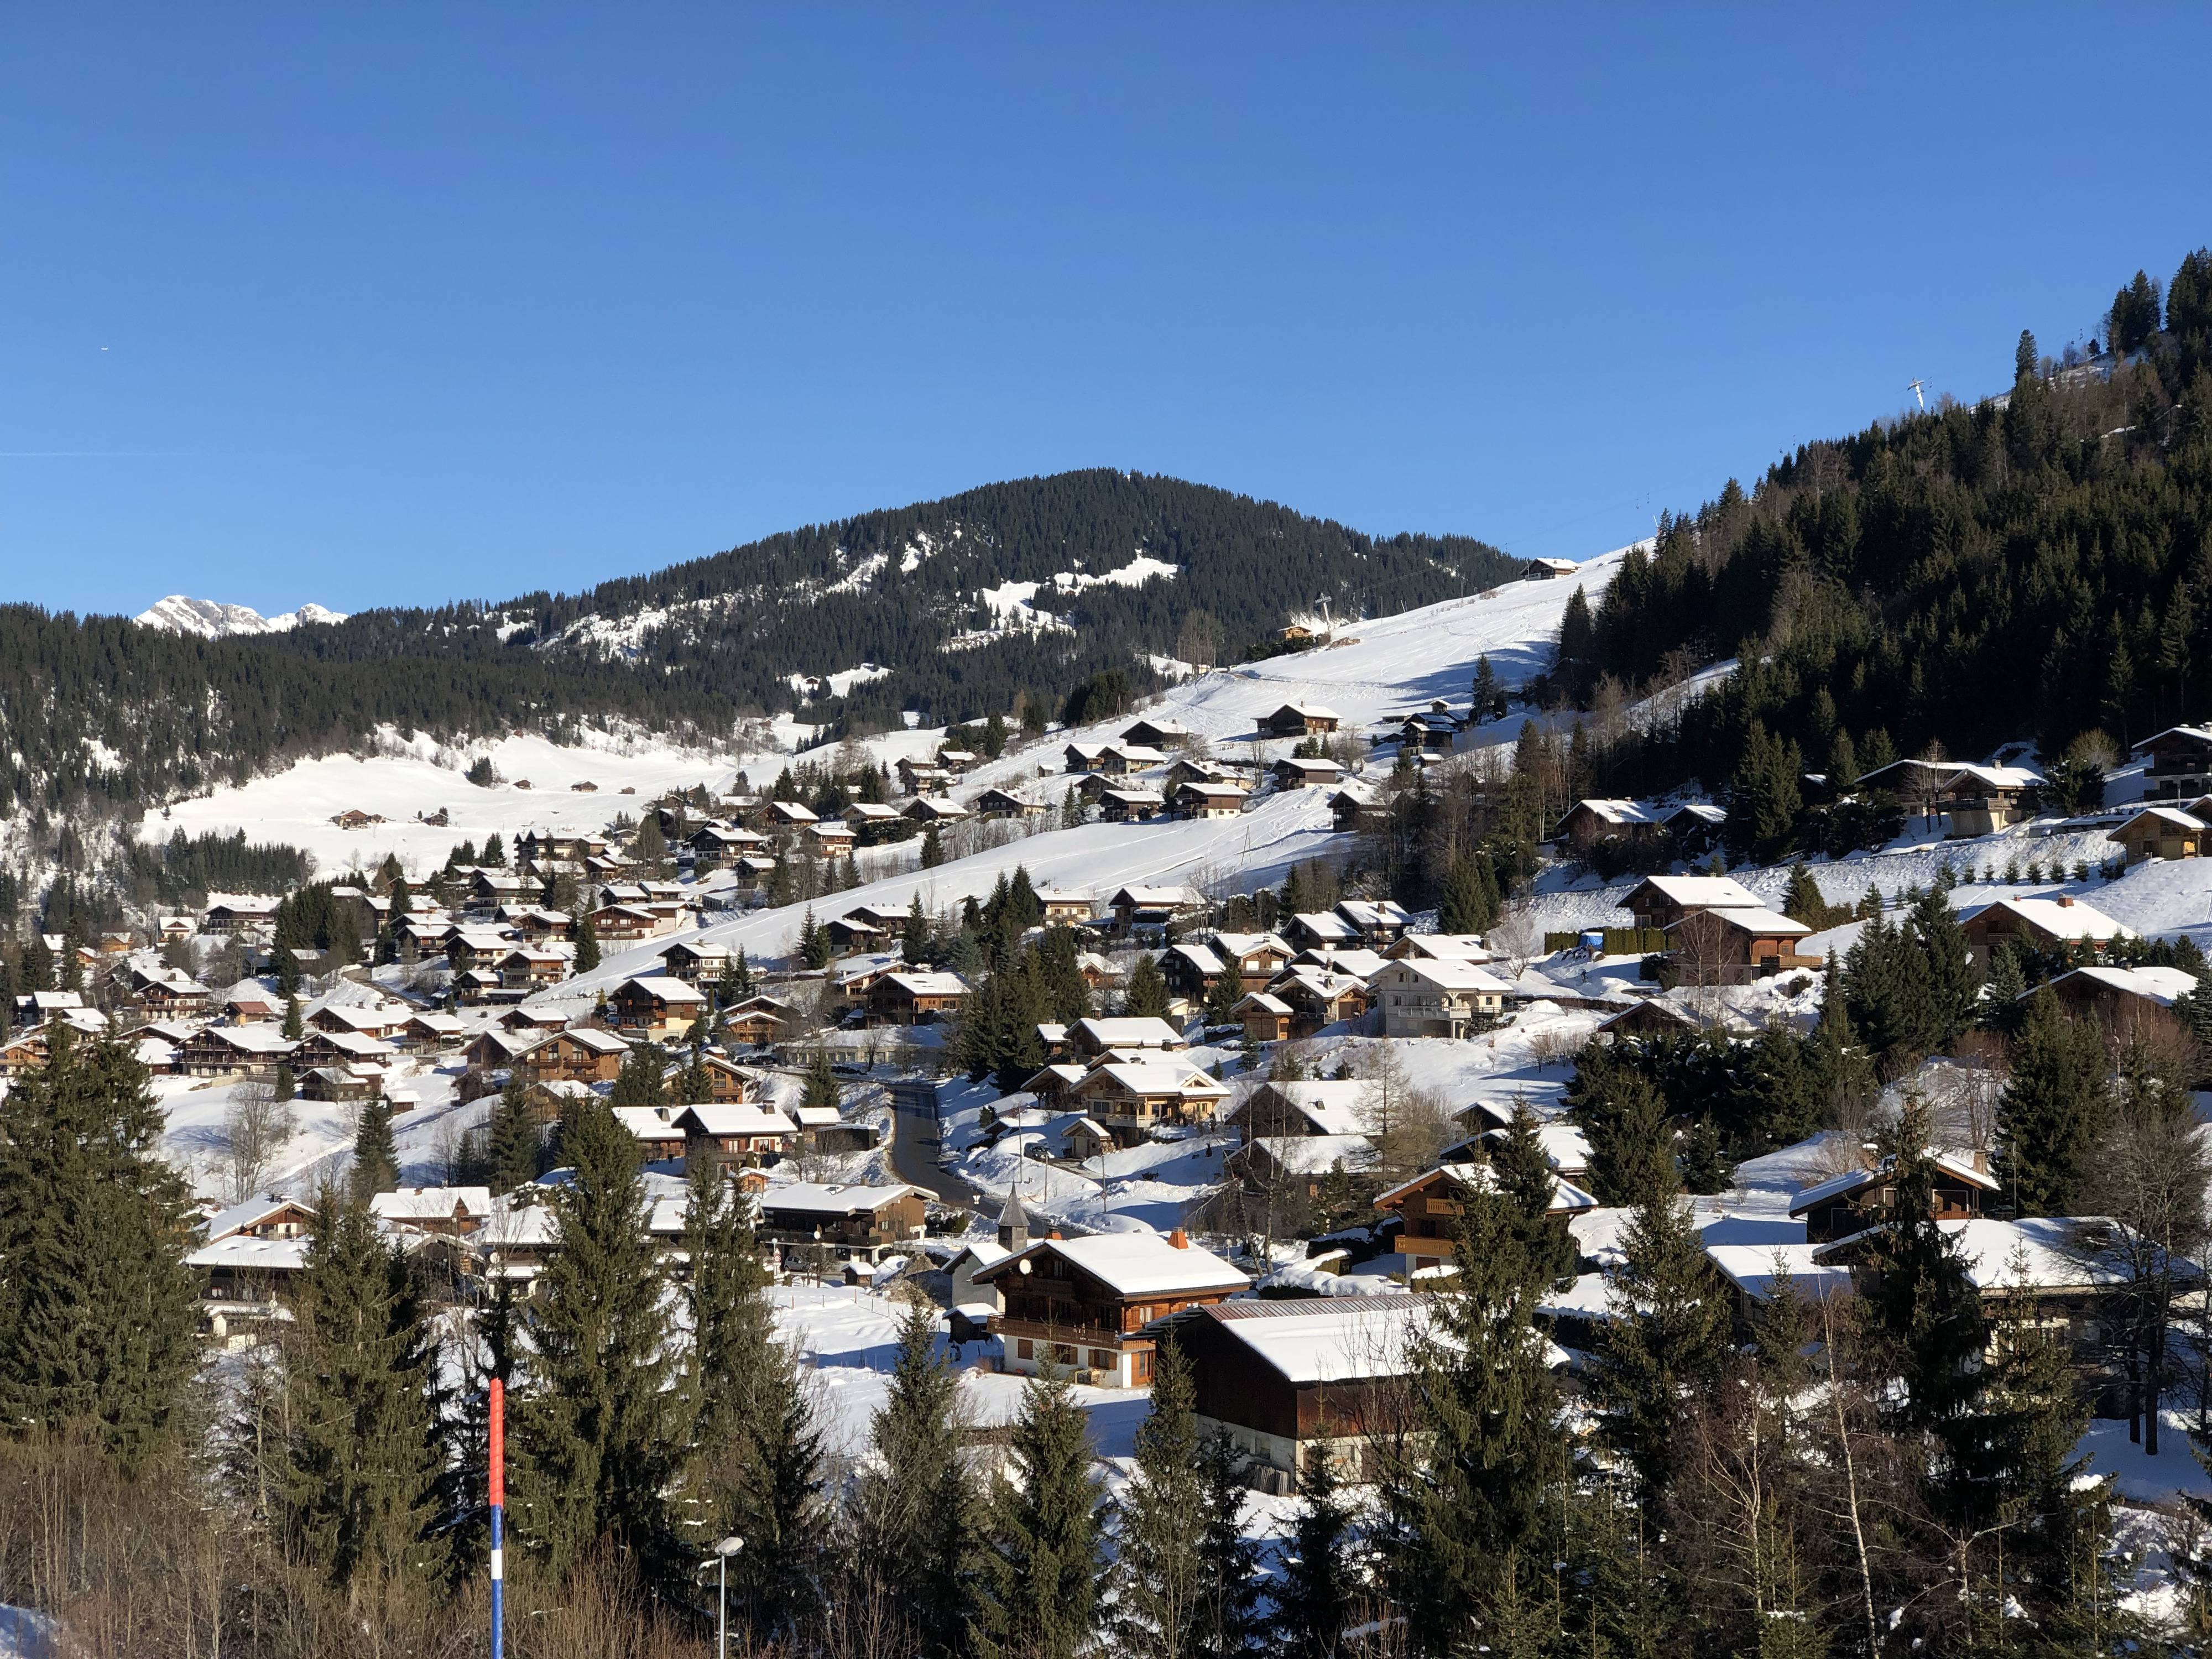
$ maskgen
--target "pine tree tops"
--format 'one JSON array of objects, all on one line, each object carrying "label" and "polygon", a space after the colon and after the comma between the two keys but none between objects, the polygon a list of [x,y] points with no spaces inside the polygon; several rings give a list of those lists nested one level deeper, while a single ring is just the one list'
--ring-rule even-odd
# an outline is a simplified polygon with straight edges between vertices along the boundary
[{"label": "pine tree tops", "polygon": [[368,1195],[398,1188],[399,1171],[392,1130],[391,1104],[380,1096],[362,1104],[353,1150],[349,1174],[351,1190],[365,1202]]},{"label": "pine tree tops", "polygon": [[986,1507],[971,1640],[983,1659],[1073,1659],[1089,1647],[1100,1600],[1103,1543],[1098,1509],[1100,1483],[1094,1473],[1086,1415],[1072,1401],[1065,1382],[1039,1378],[1024,1388],[1023,1413],[1009,1448],[1010,1471],[995,1480]]},{"label": "pine tree tops", "polygon": [[2032,997],[2011,1054],[2011,1076],[2000,1105],[1998,1169],[2020,1215],[2073,1214],[2085,1188],[2090,1154],[2112,1112],[2104,1041],[2095,1024],[2071,1018],[2046,985]]},{"label": "pine tree tops", "polygon": [[1125,997],[1125,1010],[1129,1018],[1167,1018],[1170,997],[1165,978],[1153,957],[1148,952],[1141,952],[1131,971]]}]

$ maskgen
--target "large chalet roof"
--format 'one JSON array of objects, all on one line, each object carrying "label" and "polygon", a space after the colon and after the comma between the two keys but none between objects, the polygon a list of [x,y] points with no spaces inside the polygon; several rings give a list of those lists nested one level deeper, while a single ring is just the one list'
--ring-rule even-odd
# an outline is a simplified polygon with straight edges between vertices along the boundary
[{"label": "large chalet roof", "polygon": [[1195,1244],[1178,1245],[1156,1232],[1106,1233],[1077,1239],[1040,1241],[975,1274],[976,1280],[1000,1280],[1020,1271],[1020,1262],[1055,1255],[1125,1298],[1243,1290],[1249,1279],[1229,1262]]},{"label": "large chalet roof", "polygon": [[[2053,988],[2076,985],[2136,996],[2167,1008],[2177,1000],[2203,988],[2198,979],[2184,969],[2153,966],[2132,968],[2092,966],[2070,970],[2047,981]],[[2034,995],[2033,989],[2020,994],[2023,999]]]},{"label": "large chalet roof", "polygon": [[635,976],[624,981],[618,990],[635,990],[648,997],[672,1003],[705,1003],[707,996],[692,986],[675,978],[661,975]]},{"label": "large chalet roof", "polygon": [[287,1210],[295,1210],[312,1216],[314,1206],[311,1200],[270,1190],[216,1212],[205,1220],[206,1237],[212,1242],[248,1230]]},{"label": "large chalet roof", "polygon": [[370,1213],[380,1220],[411,1222],[453,1220],[457,1215],[481,1219],[490,1212],[492,1194],[487,1186],[405,1188],[373,1194],[369,1205]]},{"label": "large chalet roof", "polygon": [[[1894,1180],[1895,1158],[1893,1155],[1884,1157],[1874,1169],[1844,1172],[1801,1191],[1790,1205],[1789,1212],[1793,1218],[1822,1204],[1868,1188],[1887,1183]],[[1942,1171],[1991,1193],[2001,1190],[2001,1183],[1991,1175],[1978,1169],[1966,1160],[1942,1152],[1933,1154],[1933,1162]]]},{"label": "large chalet roof", "polygon": [[2153,820],[2160,826],[2192,833],[2201,832],[2210,827],[2204,821],[2176,805],[2146,805],[2108,834],[2106,840],[2118,842],[2146,819]]},{"label": "large chalet roof", "polygon": [[1366,1131],[1366,1107],[1374,1088],[1366,1081],[1347,1080],[1285,1081],[1265,1085],[1276,1097],[1314,1126],[1323,1135],[1363,1135]]},{"label": "large chalet roof", "polygon": [[1103,1074],[1130,1093],[1148,1095],[1174,1093],[1194,1099],[1222,1099],[1230,1095],[1230,1087],[1194,1066],[1175,1064],[1164,1060],[1155,1060],[1108,1061],[1086,1074],[1085,1081]]},{"label": "large chalet roof", "polygon": [[954,996],[964,994],[969,988],[958,974],[942,970],[922,971],[919,969],[887,973],[877,982],[893,985],[914,996]]},{"label": "large chalet roof", "polygon": [[1382,978],[1392,973],[1402,973],[1449,993],[1474,992],[1504,995],[1512,994],[1513,985],[1471,962],[1413,957],[1391,960],[1376,975]]},{"label": "large chalet roof", "polygon": [[1577,811],[1586,811],[1604,823],[1618,827],[1661,823],[1666,815],[1662,809],[1650,806],[1631,799],[1608,798],[1589,798],[1577,801],[1565,816],[1571,818]]},{"label": "large chalet roof", "polygon": [[1181,1032],[1164,1020],[1151,1017],[1089,1017],[1079,1021],[1072,1030],[1103,1048],[1179,1048],[1185,1046]]},{"label": "large chalet roof", "polygon": [[2104,939],[2132,936],[2132,931],[2094,908],[2076,901],[2041,897],[2010,896],[1966,908],[1960,919],[1966,922],[1996,911],[2007,913],[2041,933],[2066,939]]},{"label": "large chalet roof", "polygon": [[1295,1300],[1238,1299],[1198,1309],[1191,1317],[1210,1319],[1285,1381],[1297,1385],[1327,1383],[1403,1374],[1409,1367],[1411,1345],[1426,1329],[1433,1305],[1428,1299],[1408,1293]]},{"label": "large chalet roof", "polygon": [[[1378,1195],[1374,1201],[1377,1207],[1441,1179],[1473,1192],[1494,1190],[1496,1177],[1489,1164],[1446,1164],[1424,1172]],[[1599,1207],[1595,1196],[1555,1176],[1548,1210],[1552,1212],[1583,1211]]]},{"label": "large chalet roof", "polygon": [[842,1217],[857,1213],[872,1213],[908,1195],[922,1196],[919,1188],[902,1183],[881,1185],[797,1182],[768,1188],[758,1198],[762,1211]]},{"label": "large chalet roof", "polygon": [[797,1134],[797,1127],[787,1114],[771,1106],[752,1103],[692,1103],[676,1115],[672,1121],[675,1126],[696,1125],[698,1132],[708,1136]]},{"label": "large chalet roof", "polygon": [[1708,918],[1738,932],[1765,937],[1804,937],[1814,931],[1809,927],[1765,907],[1754,905],[1750,907],[1719,906],[1696,912],[1670,925],[1668,931],[1682,927],[1700,918]]},{"label": "large chalet roof", "polygon": [[1138,908],[1194,906],[1203,902],[1203,897],[1195,888],[1187,885],[1164,886],[1148,885],[1129,885],[1118,889],[1108,902],[1109,908],[1120,908],[1125,905]]},{"label": "large chalet roof", "polygon": [[2177,738],[2204,747],[2212,748],[2212,730],[2195,726],[2179,725],[2165,729],[2131,744],[2130,750],[2131,753],[2156,746],[2165,740]]},{"label": "large chalet roof", "polygon": [[1651,876],[1640,882],[1623,902],[1626,908],[1635,908],[1637,899],[1649,891],[1680,908],[1758,909],[1763,906],[1757,896],[1730,877]]}]

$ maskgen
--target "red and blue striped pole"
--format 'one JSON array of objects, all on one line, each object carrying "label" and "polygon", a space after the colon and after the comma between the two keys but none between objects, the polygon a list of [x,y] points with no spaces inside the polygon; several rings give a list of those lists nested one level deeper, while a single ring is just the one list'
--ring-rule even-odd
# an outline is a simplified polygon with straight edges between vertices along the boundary
[{"label": "red and blue striped pole", "polygon": [[489,1500],[490,1537],[490,1659],[503,1659],[503,1559],[502,1539],[503,1484],[503,1382],[495,1377],[489,1381]]}]

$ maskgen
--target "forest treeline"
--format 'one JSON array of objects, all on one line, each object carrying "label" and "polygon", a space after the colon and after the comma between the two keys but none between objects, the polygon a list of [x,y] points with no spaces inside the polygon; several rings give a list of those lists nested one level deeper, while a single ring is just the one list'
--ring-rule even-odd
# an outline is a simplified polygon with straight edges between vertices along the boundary
[{"label": "forest treeline", "polygon": [[[1382,539],[1254,498],[1161,476],[1094,469],[990,484],[941,500],[803,527],[651,574],[606,581],[580,594],[528,593],[496,604],[365,611],[337,625],[265,637],[264,648],[324,661],[362,661],[401,655],[492,661],[556,641],[580,623],[636,621],[635,635],[613,645],[580,629],[551,654],[636,666],[726,705],[763,713],[793,708],[801,700],[788,681],[876,663],[890,675],[814,704],[809,717],[860,732],[885,729],[909,708],[945,724],[1011,712],[1023,693],[1054,711],[1096,673],[1117,669],[1150,683],[1145,659],[1205,641],[1229,659],[1281,626],[1288,612],[1328,598],[1341,615],[1388,614],[1496,584],[1520,574],[1521,562],[1472,538],[1401,535]],[[1033,601],[1074,629],[946,647],[994,623],[981,592],[1019,581],[1045,584]],[[1142,556],[1176,567],[1176,576],[1055,592],[1056,574],[1103,576]],[[1186,639],[1185,623],[1202,611],[1202,628]]]},{"label": "forest treeline", "polygon": [[[2212,714],[2212,251],[2187,257],[2164,290],[2141,272],[2115,296],[2100,356],[2048,358],[2022,333],[2009,392],[1968,406],[1950,402],[1795,451],[1746,492],[1734,479],[1698,512],[1662,517],[1652,550],[1630,553],[1597,604],[1571,603],[1543,694],[1601,717],[1613,787],[1641,793],[1698,778],[1717,787],[1750,760],[1759,772],[1820,772],[1844,788],[1878,759],[1930,752],[1976,758],[2011,742],[2038,744],[2044,761],[2112,759],[2159,727]],[[1732,657],[1738,671],[1648,738],[1613,729],[1620,705]]]}]

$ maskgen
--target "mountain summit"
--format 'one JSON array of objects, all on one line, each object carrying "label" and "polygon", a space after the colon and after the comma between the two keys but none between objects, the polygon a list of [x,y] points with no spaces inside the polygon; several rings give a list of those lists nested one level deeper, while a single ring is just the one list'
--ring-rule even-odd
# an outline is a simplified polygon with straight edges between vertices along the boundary
[{"label": "mountain summit", "polygon": [[165,597],[134,619],[142,625],[208,638],[288,632],[305,624],[335,624],[347,621],[347,616],[309,602],[291,611],[265,617],[250,607],[197,599],[179,594]]}]

